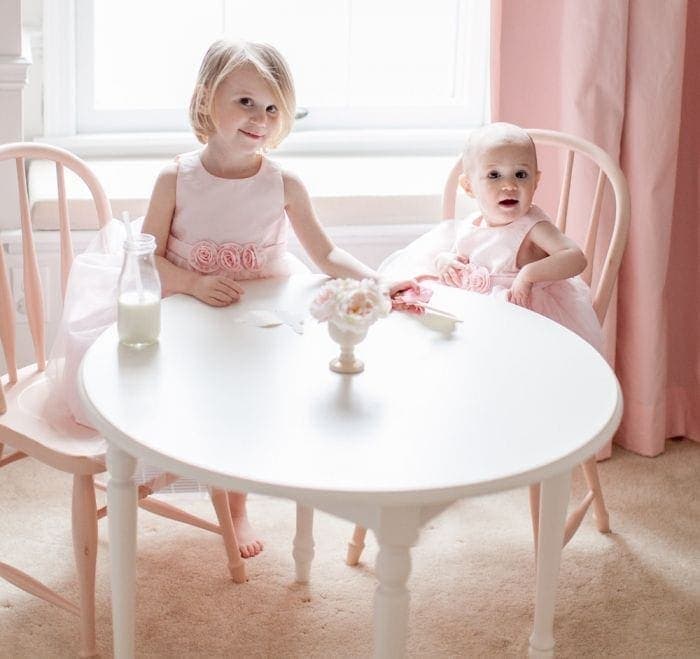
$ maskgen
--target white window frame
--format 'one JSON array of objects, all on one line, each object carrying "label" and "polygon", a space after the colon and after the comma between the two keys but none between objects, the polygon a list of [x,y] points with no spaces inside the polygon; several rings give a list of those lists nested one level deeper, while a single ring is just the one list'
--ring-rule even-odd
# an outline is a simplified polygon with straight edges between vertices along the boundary
[{"label": "white window frame", "polygon": [[[434,155],[453,153],[462,145],[466,130],[488,121],[490,106],[487,42],[489,36],[476,27],[488,23],[464,20],[472,12],[488,13],[490,3],[485,0],[464,0],[460,5],[460,22],[465,28],[458,30],[456,92],[458,98],[464,95],[463,83],[469,77],[482,96],[483,105],[466,118],[462,107],[400,109],[400,115],[395,108],[354,109],[351,113],[335,109],[312,108],[309,116],[299,121],[278,151],[292,154],[343,153],[411,154]],[[85,64],[76,61],[76,39],[82,39],[81,49],[91,50],[88,28],[76,21],[90,21],[92,0],[43,0],[45,70],[44,85],[44,140],[69,147],[84,156],[115,155],[162,155],[198,144],[190,133],[155,130],[162,125],[162,111],[143,111],[147,118],[139,127],[122,116],[118,119],[124,127],[124,133],[113,133],[108,129],[119,113],[106,112],[99,118],[82,113],[76,94],[76,80]],[[468,44],[479,44],[476,57],[468,57]],[[330,113],[334,115],[335,129],[327,129]],[[79,131],[79,124],[88,129]],[[84,94],[91,91],[83,86]]]}]

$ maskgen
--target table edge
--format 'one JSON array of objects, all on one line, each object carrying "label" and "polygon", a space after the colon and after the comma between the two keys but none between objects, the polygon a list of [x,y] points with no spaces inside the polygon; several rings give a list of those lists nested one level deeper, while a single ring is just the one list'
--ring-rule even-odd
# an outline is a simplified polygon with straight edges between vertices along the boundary
[{"label": "table edge", "polygon": [[384,505],[404,505],[448,502],[471,496],[487,494],[513,489],[548,479],[568,469],[572,469],[593,455],[612,438],[620,424],[623,411],[623,398],[619,382],[614,374],[616,389],[616,402],[612,415],[598,433],[577,450],[553,462],[505,477],[463,485],[455,485],[432,489],[386,491],[324,490],[300,487],[295,485],[257,481],[226,474],[181,461],[166,454],[149,449],[118,429],[94,407],[84,386],[83,367],[81,362],[78,378],[78,392],[88,417],[107,442],[134,457],[143,459],[148,463],[184,477],[190,477],[212,486],[285,498],[300,501],[342,501],[346,503],[366,503],[369,499],[374,503]]}]

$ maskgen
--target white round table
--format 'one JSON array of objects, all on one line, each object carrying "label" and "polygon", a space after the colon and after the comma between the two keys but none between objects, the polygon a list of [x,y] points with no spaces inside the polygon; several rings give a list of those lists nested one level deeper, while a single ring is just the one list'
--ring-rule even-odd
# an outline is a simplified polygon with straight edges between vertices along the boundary
[{"label": "white round table", "polygon": [[[457,312],[463,320],[452,333],[439,331],[424,319],[397,312],[373,325],[355,352],[367,365],[360,375],[338,375],[327,367],[339,348],[328,337],[327,327],[307,317],[301,334],[293,331],[294,320],[303,317],[325,277],[304,275],[246,282],[243,301],[224,309],[209,307],[186,295],[163,300],[160,343],[139,351],[119,345],[115,326],[105,332],[89,350],[81,367],[82,396],[92,421],[108,440],[108,493],[115,657],[134,656],[136,497],[133,476],[136,459],[219,488],[261,493],[296,500],[299,517],[294,549],[298,580],[307,580],[313,551],[311,532],[312,508],[319,508],[374,530],[379,544],[375,609],[375,651],[378,656],[401,656],[405,649],[411,548],[423,525],[457,499],[542,482],[535,618],[531,654],[552,654],[554,599],[571,471],[609,440],[620,422],[622,404],[618,382],[608,365],[592,347],[564,328],[527,310],[481,295],[440,287],[431,303]],[[254,319],[259,310],[274,312],[291,323],[270,327],[255,326]]]}]

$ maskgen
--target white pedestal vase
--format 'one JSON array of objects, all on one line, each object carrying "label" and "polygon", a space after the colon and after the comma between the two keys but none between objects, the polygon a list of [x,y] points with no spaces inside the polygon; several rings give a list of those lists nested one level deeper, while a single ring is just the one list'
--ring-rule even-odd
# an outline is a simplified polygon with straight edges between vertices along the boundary
[{"label": "white pedestal vase", "polygon": [[328,328],[329,334],[332,340],[339,344],[341,351],[339,356],[330,361],[329,368],[333,371],[338,373],[351,374],[358,373],[364,370],[364,363],[355,357],[354,352],[354,346],[361,342],[365,337],[367,333],[367,328],[359,331],[350,331],[341,329],[331,321],[328,321]]}]

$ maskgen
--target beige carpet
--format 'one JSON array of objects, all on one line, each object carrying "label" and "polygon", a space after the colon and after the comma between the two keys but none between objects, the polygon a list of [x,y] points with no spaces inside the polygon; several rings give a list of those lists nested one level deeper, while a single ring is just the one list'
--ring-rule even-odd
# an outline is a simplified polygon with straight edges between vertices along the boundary
[{"label": "beige carpet", "polygon": [[[374,541],[369,544],[360,568],[349,568],[341,561],[352,525],[317,512],[315,522],[316,553],[310,586],[295,585],[290,547],[294,531],[293,503],[251,496],[250,511],[268,544],[262,556],[249,562],[250,582],[238,586],[227,580],[223,550],[218,536],[142,513],[139,520],[137,646],[141,657],[366,657],[372,654],[372,612]],[[700,445],[686,441],[668,443],[666,454],[650,460],[616,449],[612,459],[600,465],[614,532],[607,536],[597,534],[590,516],[564,552],[555,622],[558,657],[700,657]],[[522,490],[459,503],[431,523],[413,552],[412,593],[408,655],[412,657],[525,657],[532,619],[533,567],[526,492]],[[70,479],[26,459],[0,471],[0,557],[75,598],[70,529]],[[0,657],[72,657],[77,653],[77,619],[0,581]],[[111,656],[107,528],[100,522],[97,592],[98,640],[103,656]],[[208,501],[188,499],[185,506],[213,519]],[[578,474],[573,487],[580,492]]]}]

